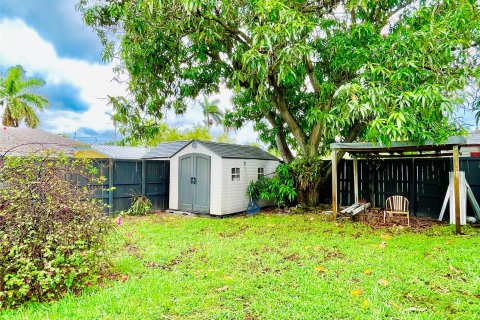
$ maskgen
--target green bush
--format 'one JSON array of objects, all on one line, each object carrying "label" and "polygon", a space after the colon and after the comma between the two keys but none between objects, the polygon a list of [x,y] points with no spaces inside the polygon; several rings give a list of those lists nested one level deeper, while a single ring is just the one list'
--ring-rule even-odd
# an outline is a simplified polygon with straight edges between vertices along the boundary
[{"label": "green bush", "polygon": [[265,176],[258,179],[254,184],[250,184],[248,190],[249,194],[258,199],[259,198],[273,201],[278,206],[287,206],[295,201],[297,194],[291,166],[287,164],[280,164],[272,177]]},{"label": "green bush", "polygon": [[103,213],[103,207],[99,202],[91,198],[93,189],[83,186],[96,180],[96,173],[87,160],[71,160],[56,154],[45,154],[40,156],[16,157],[3,157],[0,169],[0,308],[14,307],[28,301],[44,301],[56,298],[68,291],[77,291],[95,282],[99,271],[103,266],[104,260],[103,237],[112,224]]},{"label": "green bush", "polygon": [[144,215],[148,213],[152,208],[152,204],[150,200],[145,196],[136,196],[134,199],[132,204],[128,211],[126,211],[127,216],[128,215]]}]

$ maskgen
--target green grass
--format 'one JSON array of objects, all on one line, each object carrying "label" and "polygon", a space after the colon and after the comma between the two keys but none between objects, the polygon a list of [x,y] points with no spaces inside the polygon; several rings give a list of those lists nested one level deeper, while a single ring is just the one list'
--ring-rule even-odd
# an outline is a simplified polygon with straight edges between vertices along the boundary
[{"label": "green grass", "polygon": [[[454,236],[451,227],[443,226],[419,234],[398,230],[374,230],[359,223],[337,223],[325,221],[320,215],[301,215],[291,216],[270,214],[251,218],[241,217],[221,219],[181,217],[163,215],[129,218],[111,236],[110,242],[116,250],[111,265],[119,280],[107,280],[102,287],[90,288],[79,296],[69,295],[56,302],[26,305],[19,309],[1,312],[0,318],[11,319],[316,319],[324,318],[347,319],[413,318],[418,319],[478,319],[480,312],[480,238],[477,230],[467,229],[469,235]],[[128,275],[128,281],[120,281],[120,275]],[[381,279],[388,281],[386,285],[378,284]]]}]

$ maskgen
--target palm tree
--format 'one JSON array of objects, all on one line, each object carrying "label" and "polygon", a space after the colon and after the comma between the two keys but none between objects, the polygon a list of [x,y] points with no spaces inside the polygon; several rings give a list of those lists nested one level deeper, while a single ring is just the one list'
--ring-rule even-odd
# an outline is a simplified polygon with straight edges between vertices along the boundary
[{"label": "palm tree", "polygon": [[202,101],[199,102],[200,106],[201,106],[203,111],[203,115],[205,116],[205,122],[208,128],[209,128],[214,124],[222,124],[224,119],[224,113],[219,109],[218,104],[220,101],[217,99],[210,101],[209,101],[207,97],[204,96]]},{"label": "palm tree", "polygon": [[0,103],[4,108],[2,124],[6,126],[18,127],[23,119],[28,127],[33,128],[37,127],[39,123],[39,118],[36,111],[43,111],[48,104],[48,100],[44,97],[38,94],[31,92],[32,88],[40,87],[45,84],[44,80],[36,78],[26,78],[26,73],[22,66],[16,66],[8,69],[5,78],[0,78]]}]

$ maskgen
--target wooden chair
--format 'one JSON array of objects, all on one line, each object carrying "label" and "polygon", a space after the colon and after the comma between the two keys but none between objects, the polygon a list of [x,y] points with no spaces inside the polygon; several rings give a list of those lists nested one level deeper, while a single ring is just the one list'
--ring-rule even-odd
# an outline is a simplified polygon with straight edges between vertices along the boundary
[{"label": "wooden chair", "polygon": [[402,214],[407,216],[407,221],[409,226],[409,201],[406,197],[396,195],[398,196],[393,196],[389,197],[386,201],[386,204],[384,212],[384,224],[386,221],[386,216],[387,214],[391,215],[396,214]]}]

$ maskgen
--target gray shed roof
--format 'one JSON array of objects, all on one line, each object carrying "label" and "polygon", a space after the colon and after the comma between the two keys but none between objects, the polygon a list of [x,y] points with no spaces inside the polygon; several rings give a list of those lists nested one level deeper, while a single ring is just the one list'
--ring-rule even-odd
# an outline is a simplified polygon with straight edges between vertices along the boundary
[{"label": "gray shed roof", "polygon": [[150,149],[145,147],[116,146],[114,145],[92,145],[91,148],[97,152],[102,154],[106,156],[106,158],[113,159],[138,160],[141,160],[143,157]]},{"label": "gray shed roof", "polygon": [[46,151],[60,151],[68,155],[73,154],[78,148],[82,146],[80,142],[52,133],[38,129],[25,128],[9,127],[2,126],[0,129],[0,155],[11,155],[18,156],[31,154]]},{"label": "gray shed roof", "polygon": [[280,160],[278,158],[263,150],[255,146],[241,145],[195,140],[185,140],[187,141],[166,142],[160,144],[145,155],[144,158],[169,158],[173,156],[185,147],[194,141],[202,145],[214,153],[223,158],[248,159],[273,160],[278,161]]}]

